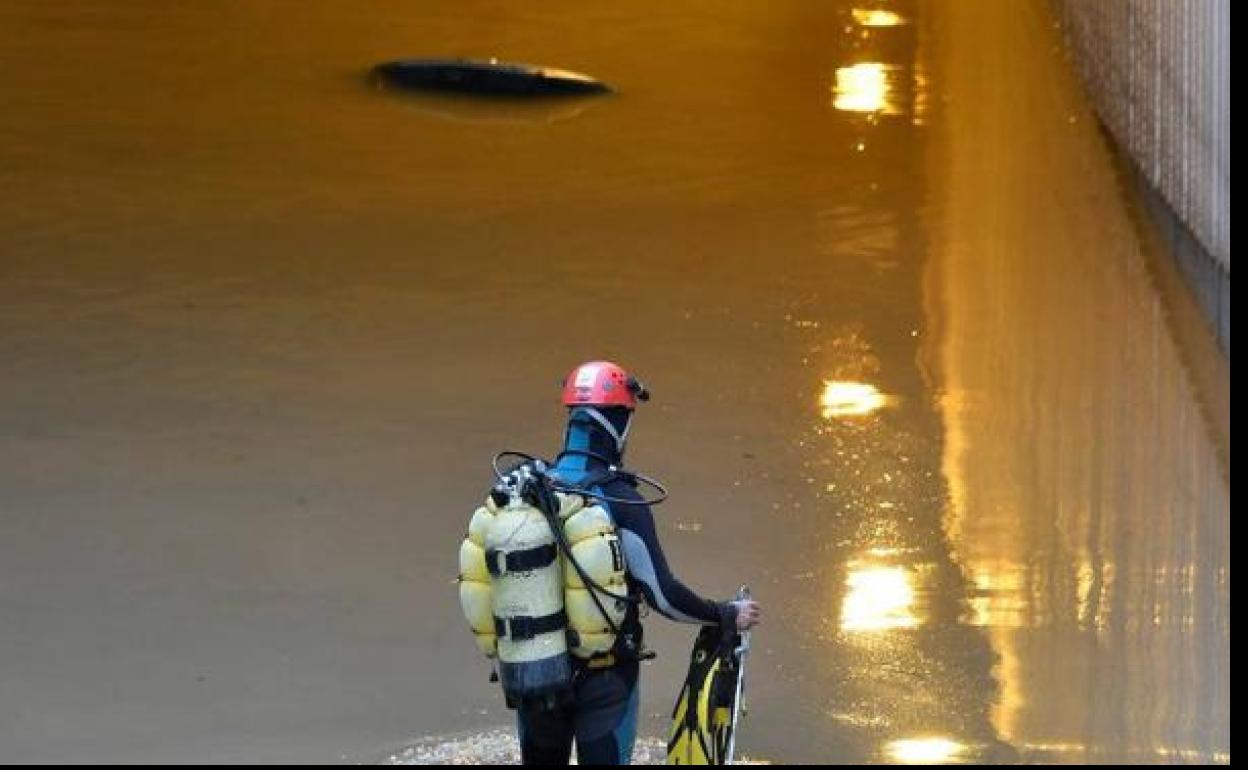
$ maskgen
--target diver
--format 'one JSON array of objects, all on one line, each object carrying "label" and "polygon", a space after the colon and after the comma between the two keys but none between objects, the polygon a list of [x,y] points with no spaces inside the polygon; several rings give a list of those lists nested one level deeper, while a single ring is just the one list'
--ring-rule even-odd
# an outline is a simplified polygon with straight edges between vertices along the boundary
[{"label": "diver", "polygon": [[[511,504],[498,488],[475,515],[461,549],[461,601],[483,651],[500,662],[508,705],[516,709],[523,764],[568,764],[574,741],[579,764],[630,764],[636,730],[640,661],[653,655],[644,651],[640,618],[642,603],[672,621],[718,627],[726,633],[745,631],[760,622],[761,607],[753,600],[717,602],[702,598],[675,577],[660,546],[650,505],[637,488],[648,479],[621,469],[635,408],[650,395],[641,382],[614,363],[595,360],[576,367],[564,382],[563,405],[569,409],[563,450],[551,464],[535,466],[537,476],[553,479],[558,490],[579,489],[585,497],[524,493],[535,505],[520,501],[521,491],[534,489],[531,468],[513,475]],[[513,695],[526,688],[542,697],[526,698]],[[513,617],[500,617],[501,608],[512,608]]]}]

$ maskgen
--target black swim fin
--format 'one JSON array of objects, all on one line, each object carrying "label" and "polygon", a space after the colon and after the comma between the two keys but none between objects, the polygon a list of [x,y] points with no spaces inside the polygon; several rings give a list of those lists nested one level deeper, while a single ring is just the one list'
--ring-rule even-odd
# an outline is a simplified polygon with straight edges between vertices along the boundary
[{"label": "black swim fin", "polygon": [[735,706],[739,695],[738,680],[741,674],[741,657],[739,652],[743,647],[740,634],[726,632],[715,626],[704,626],[695,641],[687,676],[674,709],[668,744],[667,765],[708,765],[727,764],[731,759],[731,748],[739,711]]}]

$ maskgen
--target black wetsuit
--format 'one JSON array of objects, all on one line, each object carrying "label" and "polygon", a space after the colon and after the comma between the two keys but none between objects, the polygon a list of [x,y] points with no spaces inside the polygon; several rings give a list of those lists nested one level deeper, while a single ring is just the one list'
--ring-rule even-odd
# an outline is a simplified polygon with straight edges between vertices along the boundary
[{"label": "black wetsuit", "polygon": [[[566,706],[552,710],[521,708],[517,718],[524,764],[567,764],[574,738],[580,764],[629,764],[636,732],[639,661],[626,649],[624,640],[617,640],[614,665],[603,668],[590,668],[582,661],[576,661],[573,694]],[[556,465],[554,474],[572,483],[591,482],[589,493],[597,492],[611,498],[640,501],[635,504],[605,503],[616,525],[624,551],[629,591],[656,611],[673,621],[698,624],[734,624],[735,607],[703,599],[680,582],[671,571],[658,540],[653,514],[631,483],[617,477],[594,485],[607,464],[582,454],[564,453]],[[572,424],[569,430],[568,447],[586,448],[618,465],[613,440],[600,428],[591,424]],[[621,636],[634,639],[639,649],[642,636],[638,605],[633,605],[626,614]]]}]

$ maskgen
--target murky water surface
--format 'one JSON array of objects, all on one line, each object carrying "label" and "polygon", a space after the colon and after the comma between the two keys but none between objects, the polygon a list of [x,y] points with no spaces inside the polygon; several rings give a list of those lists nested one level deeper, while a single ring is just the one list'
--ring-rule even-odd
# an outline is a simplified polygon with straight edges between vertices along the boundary
[{"label": "murky water surface", "polygon": [[[555,383],[579,359],[610,356],[639,371],[656,393],[636,424],[631,461],[674,490],[660,514],[664,544],[685,581],[720,597],[749,581],[769,612],[756,643],[743,751],[771,761],[1229,761],[1229,408],[1191,373],[1230,370],[1175,340],[1181,298],[1160,292],[1160,269],[1040,2],[646,2],[638,3],[58,2],[15,0],[0,6],[0,733],[6,761],[370,761],[422,737],[496,728],[510,719],[462,627],[452,582],[456,541],[488,478],[487,457],[504,446],[551,452],[561,430]],[[362,74],[372,62],[417,55],[492,55],[589,71],[619,87],[610,98],[530,104],[379,92]],[[662,735],[692,634],[651,618],[649,639],[662,655],[644,674],[642,734]]]}]

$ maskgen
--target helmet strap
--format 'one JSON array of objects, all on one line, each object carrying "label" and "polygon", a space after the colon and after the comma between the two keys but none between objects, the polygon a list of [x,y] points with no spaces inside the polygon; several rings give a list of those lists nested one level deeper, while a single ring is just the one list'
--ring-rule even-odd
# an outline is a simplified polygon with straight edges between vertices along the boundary
[{"label": "helmet strap", "polygon": [[611,421],[596,408],[588,406],[576,407],[574,413],[579,412],[583,413],[593,420],[611,436],[615,443],[617,453],[622,457],[624,453],[629,432],[631,428],[632,416],[630,415],[623,431],[618,431]]}]

